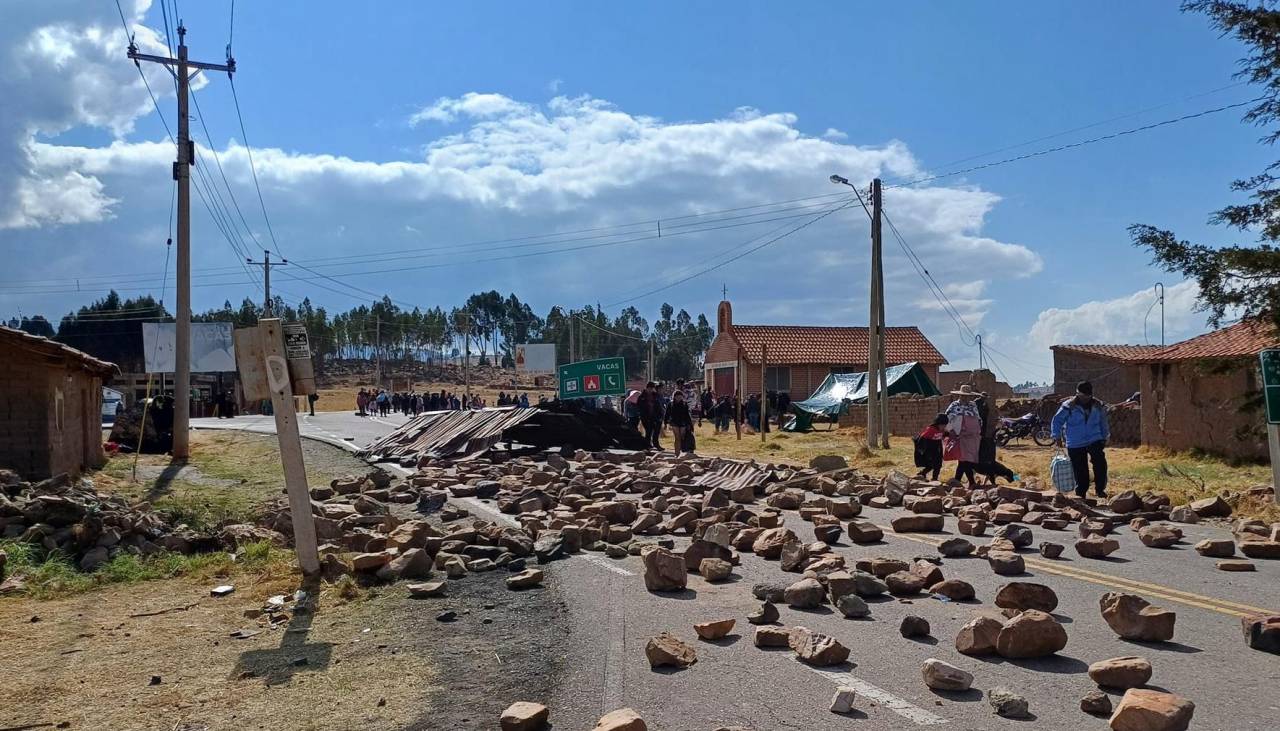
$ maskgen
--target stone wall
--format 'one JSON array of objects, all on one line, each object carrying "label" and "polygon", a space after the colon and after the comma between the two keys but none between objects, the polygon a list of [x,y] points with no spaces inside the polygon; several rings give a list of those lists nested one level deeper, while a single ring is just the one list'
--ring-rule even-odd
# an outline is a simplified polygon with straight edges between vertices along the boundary
[{"label": "stone wall", "polygon": [[1196,449],[1227,457],[1251,460],[1265,460],[1268,456],[1265,418],[1260,407],[1258,364],[1255,358],[1232,362],[1201,361],[1171,364],[1154,364],[1141,366],[1141,443],[1181,451]]}]

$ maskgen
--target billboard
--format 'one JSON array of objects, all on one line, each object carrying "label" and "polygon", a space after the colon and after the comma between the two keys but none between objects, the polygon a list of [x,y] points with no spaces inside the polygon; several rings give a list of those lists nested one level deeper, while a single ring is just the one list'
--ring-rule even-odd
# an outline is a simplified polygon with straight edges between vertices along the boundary
[{"label": "billboard", "polygon": [[[232,323],[191,323],[190,359],[192,372],[228,372],[236,370],[232,332]],[[175,369],[175,347],[176,327],[175,323],[142,323],[145,370],[149,373],[172,373]]]},{"label": "billboard", "polygon": [[518,372],[533,373],[554,373],[556,369],[556,344],[517,344],[515,348],[514,360]]}]

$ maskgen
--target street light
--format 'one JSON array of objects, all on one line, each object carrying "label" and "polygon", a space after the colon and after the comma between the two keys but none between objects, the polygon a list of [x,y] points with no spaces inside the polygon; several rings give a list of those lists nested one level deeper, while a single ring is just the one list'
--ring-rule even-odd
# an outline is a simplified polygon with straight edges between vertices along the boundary
[{"label": "street light", "polygon": [[836,184],[850,185],[848,179],[836,174],[832,174],[829,178],[831,183]]}]

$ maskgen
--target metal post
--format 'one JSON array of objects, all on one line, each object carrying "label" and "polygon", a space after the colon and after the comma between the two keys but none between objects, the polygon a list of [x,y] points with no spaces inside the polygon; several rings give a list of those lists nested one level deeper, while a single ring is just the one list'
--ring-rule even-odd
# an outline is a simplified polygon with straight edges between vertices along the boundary
[{"label": "metal post", "polygon": [[867,366],[867,445],[871,450],[878,446],[880,414],[880,387],[881,365],[879,361],[882,333],[880,324],[882,275],[881,266],[881,222],[882,214],[881,181],[877,178],[872,182],[871,265],[868,359]]},{"label": "metal post", "polygon": [[1274,424],[1267,424],[1270,460],[1273,474],[1273,501],[1280,506],[1280,425]]},{"label": "metal post", "polygon": [[1161,347],[1165,347],[1165,289],[1163,283],[1158,282],[1155,286],[1158,292],[1158,300],[1161,311]]}]

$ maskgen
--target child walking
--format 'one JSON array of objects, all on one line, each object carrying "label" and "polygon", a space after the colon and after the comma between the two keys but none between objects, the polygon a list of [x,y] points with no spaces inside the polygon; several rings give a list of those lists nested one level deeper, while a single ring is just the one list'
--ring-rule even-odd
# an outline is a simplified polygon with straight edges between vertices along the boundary
[{"label": "child walking", "polygon": [[942,443],[948,418],[945,414],[938,414],[932,422],[922,430],[920,434],[914,438],[914,461],[916,466],[921,468],[916,477],[923,480],[928,472],[932,472],[931,480],[937,481],[943,464],[943,447]]}]

